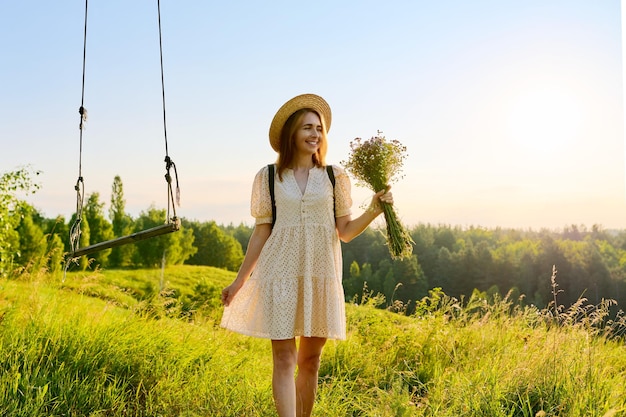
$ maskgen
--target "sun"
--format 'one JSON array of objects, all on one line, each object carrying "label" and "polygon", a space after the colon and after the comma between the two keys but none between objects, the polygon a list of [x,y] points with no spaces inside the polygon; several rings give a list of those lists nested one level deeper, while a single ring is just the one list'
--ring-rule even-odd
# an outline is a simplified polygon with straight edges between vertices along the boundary
[{"label": "sun", "polygon": [[522,91],[511,98],[508,116],[508,138],[517,149],[535,152],[552,152],[572,144],[578,138],[582,114],[580,100],[573,92],[552,87],[534,88],[527,91]]}]

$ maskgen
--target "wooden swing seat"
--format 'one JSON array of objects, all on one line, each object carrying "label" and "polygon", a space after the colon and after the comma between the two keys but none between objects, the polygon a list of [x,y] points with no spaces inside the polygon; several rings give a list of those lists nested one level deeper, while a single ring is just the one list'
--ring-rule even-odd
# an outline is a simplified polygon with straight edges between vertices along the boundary
[{"label": "wooden swing seat", "polygon": [[165,224],[141,231],[125,236],[91,245],[83,248],[80,248],[70,254],[70,259],[74,259],[84,255],[88,255],[99,251],[127,244],[136,242],[158,236],[174,232],[179,230],[181,225],[179,218],[175,218],[169,223]]}]

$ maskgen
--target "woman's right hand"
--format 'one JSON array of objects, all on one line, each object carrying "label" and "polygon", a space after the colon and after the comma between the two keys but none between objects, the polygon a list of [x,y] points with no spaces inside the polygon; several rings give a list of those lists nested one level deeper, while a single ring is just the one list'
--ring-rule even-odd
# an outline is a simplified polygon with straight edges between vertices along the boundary
[{"label": "woman's right hand", "polygon": [[235,280],[232,284],[222,290],[221,297],[221,301],[224,306],[228,306],[230,304],[241,287],[241,285],[236,281]]}]

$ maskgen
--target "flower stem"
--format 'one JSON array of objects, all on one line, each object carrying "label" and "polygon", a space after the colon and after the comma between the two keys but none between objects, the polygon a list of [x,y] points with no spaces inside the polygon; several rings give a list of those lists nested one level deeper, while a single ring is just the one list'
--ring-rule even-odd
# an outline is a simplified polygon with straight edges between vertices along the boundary
[{"label": "flower stem", "polygon": [[413,241],[409,233],[404,229],[403,225],[399,222],[393,205],[387,203],[381,202],[381,206],[386,220],[387,242],[391,255],[393,259],[400,259],[412,256],[412,247]]}]

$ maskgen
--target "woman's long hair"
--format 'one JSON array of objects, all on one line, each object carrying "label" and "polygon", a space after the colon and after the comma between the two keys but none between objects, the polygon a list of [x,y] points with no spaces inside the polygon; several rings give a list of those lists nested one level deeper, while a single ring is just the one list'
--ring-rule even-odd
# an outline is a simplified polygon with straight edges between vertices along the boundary
[{"label": "woman's long hair", "polygon": [[297,111],[290,116],[285,123],[281,131],[280,140],[280,149],[276,163],[279,180],[282,181],[282,175],[285,169],[291,165],[295,156],[295,133],[300,127],[303,117],[310,112],[315,113],[320,119],[322,129],[320,141],[317,152],[311,157],[315,166],[322,167],[326,164],[325,159],[328,146],[326,131],[326,124],[323,116],[313,109],[305,108]]}]

